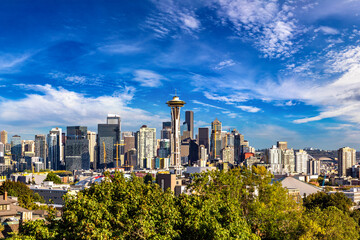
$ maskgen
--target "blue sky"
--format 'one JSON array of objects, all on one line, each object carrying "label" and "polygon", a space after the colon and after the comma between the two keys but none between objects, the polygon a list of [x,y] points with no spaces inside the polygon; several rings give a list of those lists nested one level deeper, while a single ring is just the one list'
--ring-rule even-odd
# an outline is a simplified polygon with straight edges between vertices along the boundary
[{"label": "blue sky", "polygon": [[170,119],[170,112],[165,102],[170,99],[176,88],[180,97],[187,102],[183,110],[194,110],[196,128],[208,126],[216,117],[223,123],[224,129],[237,128],[255,148],[269,147],[278,140],[289,141],[289,146],[294,148],[313,147],[328,149],[336,149],[345,146],[359,148],[360,140],[360,15],[360,2],[347,0],[307,1],[236,0],[172,1],[65,1],[2,1],[0,11],[0,128],[7,130],[10,134],[19,134],[26,139],[32,139],[35,133],[45,133],[54,126],[85,125],[96,131],[97,124],[105,121],[107,113],[121,114],[123,130],[136,131],[143,123],[160,130],[161,122]]}]

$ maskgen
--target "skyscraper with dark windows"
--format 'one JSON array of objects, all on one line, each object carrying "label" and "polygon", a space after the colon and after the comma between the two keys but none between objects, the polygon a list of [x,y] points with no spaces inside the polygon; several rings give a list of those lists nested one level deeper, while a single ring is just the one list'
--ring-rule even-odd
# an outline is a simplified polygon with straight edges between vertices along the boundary
[{"label": "skyscraper with dark windows", "polygon": [[[47,154],[46,140],[46,136],[42,134],[37,134],[39,135],[35,135],[35,157],[38,157],[42,159],[40,159],[43,163],[46,164]],[[45,168],[46,166],[44,165],[44,166]]]},{"label": "skyscraper with dark windows", "polygon": [[62,129],[60,128],[53,128],[49,133],[47,136],[48,154],[47,162],[46,164],[46,168],[56,170],[60,170],[63,163],[63,138]]},{"label": "skyscraper with dark windows", "polygon": [[209,145],[209,128],[199,128],[198,131],[198,142],[199,146],[202,145],[206,148],[208,154],[210,150]]},{"label": "skyscraper with dark windows", "polygon": [[68,126],[67,129],[67,137],[65,149],[65,160],[66,170],[70,171],[83,169],[86,170],[90,169],[90,162],[89,141],[87,138],[87,127],[83,126]]},{"label": "skyscraper with dark windows", "polygon": [[187,138],[188,137],[192,139],[194,138],[194,115],[193,111],[186,111],[185,114],[185,122],[183,123],[184,129],[183,134],[185,134]]},{"label": "skyscraper with dark windows", "polygon": [[11,152],[13,159],[13,160],[18,161],[21,157],[22,150],[21,137],[18,135],[13,135],[11,139]]},{"label": "skyscraper with dark windows", "polygon": [[169,139],[170,141],[171,137],[171,122],[163,122],[162,127],[163,125],[161,132],[161,139]]},{"label": "skyscraper with dark windows", "polygon": [[111,168],[115,166],[114,161],[116,158],[120,159],[120,151],[118,151],[119,156],[116,156],[116,150],[118,146],[115,144],[120,144],[121,136],[121,120],[119,115],[109,114],[107,118],[107,124],[98,124],[98,160],[96,165],[98,169]]}]

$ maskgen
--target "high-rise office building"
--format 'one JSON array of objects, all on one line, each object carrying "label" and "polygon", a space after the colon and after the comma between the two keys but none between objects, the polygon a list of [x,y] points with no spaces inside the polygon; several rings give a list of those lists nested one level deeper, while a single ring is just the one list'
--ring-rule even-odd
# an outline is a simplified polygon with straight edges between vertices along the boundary
[{"label": "high-rise office building", "polygon": [[5,143],[4,145],[1,141],[0,144],[0,158],[3,158],[5,155]]},{"label": "high-rise office building", "polygon": [[185,120],[184,124],[186,127],[186,129],[183,129],[189,133],[185,134],[192,139],[194,139],[194,115],[193,111],[186,111],[185,114]]},{"label": "high-rise office building", "polygon": [[180,174],[181,176],[181,163],[180,132],[180,111],[181,107],[183,107],[185,103],[184,101],[180,100],[178,96],[174,96],[172,100],[168,101],[167,104],[171,109],[171,123],[172,127],[171,134],[171,164],[176,167],[175,168],[176,174]]},{"label": "high-rise office building", "polygon": [[70,171],[77,170],[82,170],[80,169],[86,170],[90,169],[90,160],[89,141],[87,138],[87,127],[83,126],[67,126],[67,137],[65,149],[65,162],[66,170]]},{"label": "high-rise office building", "polygon": [[21,137],[17,135],[13,135],[11,139],[11,153],[13,157],[13,160],[17,161],[21,158],[22,154],[22,148],[21,141]]},{"label": "high-rise office building", "polygon": [[301,149],[295,154],[295,171],[298,173],[303,173],[307,174],[308,172],[308,166],[309,156],[306,151],[305,151]]},{"label": "high-rise office building", "polygon": [[232,132],[234,136],[234,159],[236,163],[240,163],[240,162],[242,159],[242,146],[244,143],[244,136],[238,132],[238,131],[234,129]]},{"label": "high-rise office building", "polygon": [[35,144],[34,140],[23,140],[21,141],[22,149],[22,156],[30,157],[34,157],[35,155]]},{"label": "high-rise office building", "polygon": [[287,149],[287,142],[283,141],[278,141],[277,144],[277,148],[278,148],[282,150],[283,150]]},{"label": "high-rise office building", "polygon": [[196,164],[199,159],[199,146],[196,141],[195,139],[191,139],[189,143],[189,153],[188,157],[189,165],[191,166],[195,164]]},{"label": "high-rise office building", "polygon": [[271,148],[266,150],[266,161],[269,165],[270,163],[270,171],[274,174],[281,174],[282,172],[282,150],[278,148],[275,145]]},{"label": "high-rise office building", "polygon": [[48,154],[48,159],[46,164],[46,168],[47,168],[55,170],[60,170],[62,165],[63,165],[63,152],[64,154],[63,146],[63,138],[62,129],[57,127],[52,129],[47,136]]},{"label": "high-rise office building", "polygon": [[2,130],[0,136],[1,134],[1,141],[5,146],[8,142],[8,135],[6,131],[4,130]]},{"label": "high-rise office building", "polygon": [[96,139],[97,135],[96,132],[87,131],[87,138],[89,141],[89,150],[90,160],[90,164],[93,169],[96,169],[96,152],[97,144]]},{"label": "high-rise office building", "polygon": [[159,158],[169,158],[171,154],[171,150],[170,139],[161,139],[160,142],[160,147],[158,151],[158,154]]},{"label": "high-rise office building", "polygon": [[234,147],[232,146],[227,146],[221,150],[221,158],[225,164],[226,163],[234,164]]},{"label": "high-rise office building", "polygon": [[35,135],[35,157],[39,157],[41,162],[44,163],[44,167],[45,167],[47,156],[47,151],[46,136],[42,134],[37,134],[39,135]]},{"label": "high-rise office building", "polygon": [[320,160],[314,159],[312,159],[308,161],[308,174],[311,175],[320,175]]},{"label": "high-rise office building", "polygon": [[350,171],[351,171],[352,166],[356,164],[356,150],[352,148],[347,147],[343,147],[338,150],[338,173],[339,177],[351,175]]},{"label": "high-rise office building", "polygon": [[209,128],[199,128],[198,131],[198,142],[199,146],[202,145],[206,148],[207,153],[209,153],[210,150],[209,145]]},{"label": "high-rise office building", "polygon": [[222,125],[220,121],[216,118],[211,124],[211,140],[210,138],[211,143],[210,147],[212,160],[213,159],[216,159],[221,157],[222,141]]},{"label": "high-rise office building", "polygon": [[[107,124],[98,124],[98,143],[97,143],[99,151],[98,152],[98,160],[96,165],[97,169],[101,169],[115,167],[115,163],[116,159],[120,159],[120,151],[116,151],[119,146],[116,144],[120,144],[121,138],[121,120],[119,115],[109,114],[107,118]],[[115,154],[118,152],[118,156]]]},{"label": "high-rise office building", "polygon": [[153,158],[156,157],[157,144],[156,141],[156,128],[149,128],[145,125],[144,124],[136,134],[137,156],[137,164],[138,168],[142,169],[145,168],[151,168],[151,163]]},{"label": "high-rise office building", "polygon": [[284,149],[286,150],[282,150],[282,154],[283,168],[283,173],[291,173],[295,172],[295,157],[293,149]]}]

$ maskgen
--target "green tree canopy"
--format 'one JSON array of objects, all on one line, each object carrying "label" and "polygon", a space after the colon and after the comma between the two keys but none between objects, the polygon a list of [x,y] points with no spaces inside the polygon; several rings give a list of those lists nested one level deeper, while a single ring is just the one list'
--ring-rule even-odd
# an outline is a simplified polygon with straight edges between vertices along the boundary
[{"label": "green tree canopy", "polygon": [[304,197],[303,203],[306,208],[310,210],[317,208],[324,209],[328,207],[333,206],[341,210],[341,211],[349,213],[350,208],[353,204],[351,200],[343,193],[339,192],[328,194],[324,192],[320,192],[309,195],[305,199]]},{"label": "green tree canopy", "polygon": [[35,202],[39,202],[43,203],[45,202],[43,198],[38,194],[33,192],[27,185],[21,182],[15,182],[8,180],[4,182],[2,186],[0,186],[0,194],[4,194],[5,190],[7,192],[9,196],[19,197],[18,198],[19,204],[20,206],[31,210],[37,208],[37,205],[33,203]]},{"label": "green tree canopy", "polygon": [[56,174],[52,172],[49,172],[47,175],[47,176],[44,181],[51,181],[55,183],[56,184],[60,184],[62,183],[60,177]]}]

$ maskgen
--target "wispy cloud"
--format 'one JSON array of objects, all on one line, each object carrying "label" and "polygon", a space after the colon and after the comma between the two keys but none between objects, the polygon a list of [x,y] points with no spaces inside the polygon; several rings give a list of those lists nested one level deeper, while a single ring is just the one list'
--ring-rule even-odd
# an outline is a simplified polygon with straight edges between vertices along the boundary
[{"label": "wispy cloud", "polygon": [[162,85],[162,81],[168,79],[163,76],[152,71],[143,69],[141,69],[135,71],[133,80],[140,83],[141,86],[148,87],[159,87]]},{"label": "wispy cloud", "polygon": [[204,94],[205,97],[210,100],[214,100],[224,102],[227,104],[232,104],[240,102],[243,102],[248,100],[248,96],[244,94],[223,96],[220,96],[216,94],[208,92],[205,91]]},{"label": "wispy cloud", "polygon": [[112,44],[110,44],[104,45],[98,48],[98,50],[109,54],[130,54],[139,52],[143,49],[141,47],[135,44],[116,43]]},{"label": "wispy cloud", "polygon": [[319,28],[315,29],[315,32],[318,32],[319,31],[325,34],[330,35],[334,35],[339,34],[339,31],[336,29],[331,27],[325,26],[320,26]]},{"label": "wispy cloud", "polygon": [[0,72],[4,72],[6,73],[14,71],[16,67],[18,67],[27,60],[28,60],[31,55],[29,54],[25,54],[17,56],[12,55],[8,54],[4,54],[0,56]]},{"label": "wispy cloud", "polygon": [[54,79],[61,80],[68,82],[68,83],[76,85],[76,84],[87,85],[95,85],[95,86],[99,85],[102,81],[100,76],[91,76],[79,75],[69,74],[61,72],[51,72],[53,73],[49,73],[49,76]]},{"label": "wispy cloud", "polygon": [[254,113],[261,111],[261,109],[257,107],[249,106],[236,106],[236,108],[238,108],[242,110],[247,112]]},{"label": "wispy cloud", "polygon": [[192,100],[193,103],[202,105],[202,106],[214,108],[223,110],[227,110],[227,109],[217,106],[209,104],[195,100]]},{"label": "wispy cloud", "polygon": [[226,60],[222,61],[215,66],[214,69],[216,70],[220,70],[224,68],[230,67],[236,64],[235,63],[232,59],[228,59],[230,60]]}]

